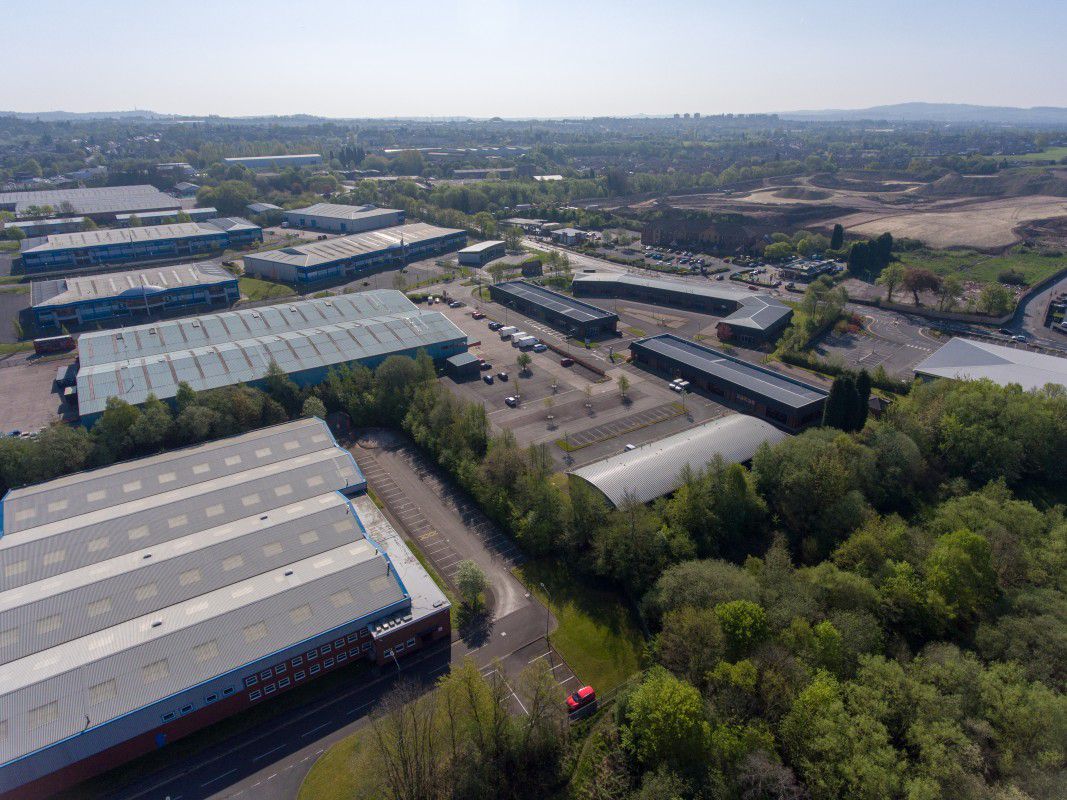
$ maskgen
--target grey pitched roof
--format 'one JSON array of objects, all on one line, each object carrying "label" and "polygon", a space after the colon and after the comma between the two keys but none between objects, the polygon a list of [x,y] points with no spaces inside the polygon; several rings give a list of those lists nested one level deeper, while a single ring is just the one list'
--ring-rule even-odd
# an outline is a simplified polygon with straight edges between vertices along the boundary
[{"label": "grey pitched roof", "polygon": [[616,318],[615,314],[590,304],[525,281],[508,281],[492,285],[491,290],[498,291],[543,307],[578,322],[587,322],[600,319]]},{"label": "grey pitched roof", "polygon": [[453,234],[461,234],[462,230],[442,228],[424,223],[410,223],[408,224],[305,244],[254,253],[245,256],[245,260],[284,264],[304,268],[320,266],[366,254],[375,253]]},{"label": "grey pitched roof", "polygon": [[87,248],[136,242],[159,241],[207,236],[236,229],[251,230],[259,227],[241,218],[216,218],[211,220],[116,229],[107,229],[53,234],[25,240],[22,249],[23,253]]},{"label": "grey pitched roof", "polygon": [[788,434],[755,417],[737,414],[710,421],[693,428],[570,471],[568,474],[586,481],[598,489],[616,506],[620,506],[628,493],[644,504],[674,491],[680,485],[679,476],[683,468],[702,469],[718,455],[728,463],[741,463],[751,459],[763,442],[773,444],[788,438]]},{"label": "grey pitched roof", "polygon": [[0,207],[13,207],[17,214],[25,213],[29,207],[49,205],[56,208],[67,202],[72,206],[74,213],[85,214],[98,214],[129,211],[155,210],[177,208],[180,204],[172,197],[149,185],[124,186],[5,192],[0,193]]},{"label": "grey pitched roof", "polygon": [[504,241],[500,240],[486,240],[471,245],[458,251],[460,254],[467,253],[479,253],[490,248],[505,245]]},{"label": "grey pitched roof", "polygon": [[1067,386],[1067,359],[1038,353],[1024,349],[1008,347],[977,340],[954,337],[914,368],[916,374],[960,380],[971,380],[987,379],[1001,385],[1017,384],[1028,390],[1043,388],[1048,383]]},{"label": "grey pitched roof", "polygon": [[315,203],[305,208],[295,209],[286,212],[287,214],[296,215],[315,216],[343,220],[351,220],[364,219],[382,216],[391,216],[400,213],[397,209],[380,208],[371,204],[365,205],[354,205],[327,203]]},{"label": "grey pitched roof", "polygon": [[31,303],[32,307],[57,306],[103,299],[145,294],[171,289],[213,285],[235,281],[235,277],[215,262],[198,262],[137,270],[90,275],[77,275],[61,279],[35,281],[31,282]]}]

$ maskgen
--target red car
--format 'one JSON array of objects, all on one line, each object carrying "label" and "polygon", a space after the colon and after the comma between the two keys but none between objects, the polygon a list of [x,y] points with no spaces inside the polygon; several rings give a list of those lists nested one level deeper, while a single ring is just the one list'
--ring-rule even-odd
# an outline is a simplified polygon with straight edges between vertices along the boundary
[{"label": "red car", "polygon": [[569,712],[573,712],[588,705],[596,700],[595,690],[590,686],[584,686],[567,697],[566,700]]}]

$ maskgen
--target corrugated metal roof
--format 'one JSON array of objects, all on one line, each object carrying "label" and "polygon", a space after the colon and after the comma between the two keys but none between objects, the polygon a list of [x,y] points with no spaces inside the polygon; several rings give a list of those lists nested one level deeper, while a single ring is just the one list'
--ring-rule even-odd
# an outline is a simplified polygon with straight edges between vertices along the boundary
[{"label": "corrugated metal roof", "polygon": [[578,322],[584,322],[616,318],[615,314],[567,296],[524,281],[509,281],[492,285],[491,289],[550,310]]},{"label": "corrugated metal roof", "polygon": [[219,264],[212,262],[198,262],[122,272],[77,276],[54,280],[32,281],[31,286],[31,303],[32,307],[54,306],[156,292],[170,289],[209,286],[235,281],[235,277]]},{"label": "corrugated metal roof", "polygon": [[60,189],[53,190],[0,192],[0,206],[14,206],[18,214],[24,213],[29,207],[49,205],[56,209],[68,202],[74,213],[93,214],[145,210],[154,210],[180,207],[180,202],[150,185],[132,185],[126,186]]},{"label": "corrugated metal roof", "polygon": [[574,276],[573,283],[601,286],[608,288],[615,286],[630,286],[654,291],[673,292],[710,299],[719,302],[736,304],[737,308],[722,320],[734,326],[765,330],[793,313],[791,308],[775,298],[765,294],[755,294],[728,286],[720,287],[613,273],[583,273]]},{"label": "corrugated metal roof", "polygon": [[462,331],[441,313],[420,310],[397,290],[375,290],[320,299],[237,311],[86,334],[79,338],[78,402],[82,415],[102,412],[108,397],[119,397],[133,403],[142,403],[150,392],[161,398],[174,397],[182,380],[199,391],[264,378],[272,360],[288,373],[362,360],[466,338]]},{"label": "corrugated metal roof", "polygon": [[354,205],[327,203],[317,203],[307,207],[288,211],[286,215],[295,215],[312,216],[342,220],[358,220],[384,216],[391,216],[403,213],[397,209],[379,208],[371,204],[365,205]]},{"label": "corrugated metal roof", "polygon": [[476,243],[460,250],[458,254],[471,253],[479,253],[491,248],[503,246],[505,242],[501,240],[488,240]]},{"label": "corrugated metal roof", "polygon": [[24,240],[22,253],[78,249],[152,241],[164,241],[195,238],[216,235],[222,231],[243,230],[255,230],[259,227],[241,218],[217,218],[212,220],[116,229],[100,229],[88,231],[60,233]]},{"label": "corrugated metal roof", "polygon": [[960,380],[973,380],[988,379],[1000,385],[1017,384],[1028,390],[1040,389],[1049,384],[1067,386],[1067,359],[1034,352],[1025,349],[1008,347],[977,340],[954,337],[913,369],[916,374]]},{"label": "corrugated metal roof", "polygon": [[461,230],[443,228],[423,223],[408,224],[300,245],[250,254],[244,257],[246,262],[262,262],[272,264],[282,264],[304,268],[321,266],[363,255],[385,251],[390,249],[451,235],[465,233]]},{"label": "corrugated metal roof", "polygon": [[701,470],[718,455],[729,463],[741,463],[751,459],[760,445],[766,442],[773,444],[788,438],[787,434],[758,418],[737,414],[718,419],[571,471],[568,474],[586,481],[598,489],[616,506],[620,506],[628,493],[644,504],[674,491],[680,485],[679,476],[684,467]]},{"label": "corrugated metal roof", "polygon": [[142,221],[149,220],[164,219],[177,216],[184,213],[189,216],[192,220],[218,218],[219,214],[215,207],[204,207],[202,208],[181,208],[173,210],[153,211],[143,212],[138,214],[126,213],[116,215],[116,220],[122,222],[128,221],[135,216]]},{"label": "corrugated metal roof", "polygon": [[662,356],[793,408],[801,408],[826,399],[826,392],[777,372],[733,357],[721,352],[670,334],[662,335],[634,341],[630,348],[643,348]]}]

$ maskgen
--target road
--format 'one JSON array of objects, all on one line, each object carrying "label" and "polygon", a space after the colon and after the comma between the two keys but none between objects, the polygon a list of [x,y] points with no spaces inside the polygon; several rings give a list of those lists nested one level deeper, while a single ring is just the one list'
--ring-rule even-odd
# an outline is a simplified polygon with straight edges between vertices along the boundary
[{"label": "road", "polygon": [[1056,295],[1067,290],[1067,276],[1040,292],[1036,293],[1018,305],[1013,318],[1007,327],[1015,333],[1024,332],[1029,334],[1042,344],[1054,349],[1067,351],[1067,336],[1059,334],[1044,325],[1050,301]]}]

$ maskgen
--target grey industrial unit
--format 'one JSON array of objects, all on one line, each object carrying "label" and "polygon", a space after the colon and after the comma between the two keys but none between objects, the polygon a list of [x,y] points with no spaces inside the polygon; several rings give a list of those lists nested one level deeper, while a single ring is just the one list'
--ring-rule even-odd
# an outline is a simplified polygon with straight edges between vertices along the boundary
[{"label": "grey industrial unit", "polygon": [[186,215],[191,222],[204,221],[219,218],[220,214],[214,207],[205,207],[203,208],[187,208],[171,210],[145,212],[137,214],[127,213],[116,215],[116,220],[121,226],[128,227],[135,219],[144,225],[153,225],[177,222],[180,215]]},{"label": "grey industrial unit", "polygon": [[316,165],[322,163],[322,156],[316,153],[302,154],[263,156],[231,157],[222,159],[226,164],[243,166],[255,171],[267,171],[284,169],[290,167],[299,167]]},{"label": "grey industrial unit", "polygon": [[113,219],[117,214],[127,212],[145,212],[180,208],[180,202],[150,185],[133,185],[108,187],[59,189],[55,190],[0,192],[0,211],[14,212],[18,217],[37,216],[48,216],[42,210],[47,206],[55,212],[85,216],[98,220]]},{"label": "grey industrial unit", "polygon": [[777,372],[671,334],[665,334],[633,341],[630,346],[634,363],[666,376],[685,379],[691,383],[693,389],[703,390],[713,397],[738,406],[748,413],[766,418],[788,429],[798,429],[821,421],[828,392]]},{"label": "grey industrial unit", "polygon": [[572,282],[574,296],[624,299],[725,316],[716,326],[719,340],[759,345],[776,341],[792,318],[792,308],[769,295],[757,294],[727,286],[721,287],[611,273],[583,273],[575,276]]},{"label": "grey industrial unit", "polygon": [[619,315],[526,281],[510,281],[491,285],[489,289],[492,300],[529,316],[539,319],[571,336],[590,339],[615,333]]},{"label": "grey industrial unit", "polygon": [[990,380],[1002,386],[1018,384],[1025,390],[1040,389],[1049,384],[1067,387],[1067,359],[1038,353],[1020,348],[1012,348],[983,341],[954,337],[915,367],[914,372],[923,379],[944,378],[958,380]]},{"label": "grey industrial unit", "polygon": [[134,404],[144,403],[150,393],[161,399],[174,398],[182,381],[197,390],[261,381],[274,362],[301,386],[322,381],[331,367],[358,362],[373,367],[391,355],[414,356],[423,349],[436,361],[467,350],[467,336],[441,313],[417,308],[398,290],[377,290],[128,327],[120,330],[85,333],[78,339],[79,367],[77,383],[79,413],[89,424],[104,410],[108,398],[113,396]]},{"label": "grey industrial unit", "polygon": [[380,208],[373,205],[351,205],[328,203],[318,203],[310,206],[285,212],[284,218],[290,227],[346,234],[354,234],[403,224],[406,215],[403,210]]},{"label": "grey industrial unit", "polygon": [[480,267],[493,260],[503,257],[506,253],[505,242],[498,240],[486,240],[469,246],[459,251],[458,256],[458,263],[463,265]]},{"label": "grey industrial unit", "polygon": [[789,436],[763,420],[743,414],[734,414],[707,422],[665,438],[569,471],[570,479],[583,481],[596,489],[613,506],[620,507],[628,496],[644,504],[675,491],[681,485],[680,476],[683,469],[697,470],[705,468],[717,456],[727,463],[747,463],[763,443],[776,444]]},{"label": "grey industrial unit", "polygon": [[55,234],[23,241],[20,261],[26,272],[43,272],[174,259],[205,254],[262,241],[262,229],[241,218],[218,218],[205,221]]},{"label": "grey industrial unit", "polygon": [[464,230],[442,228],[424,223],[411,223],[404,225],[306,244],[249,254],[244,257],[245,271],[259,277],[302,285],[366,275],[385,269],[402,266],[412,261],[457,249],[466,243],[466,234]]},{"label": "grey industrial unit", "polygon": [[32,312],[38,327],[79,326],[87,323],[121,320],[158,313],[167,313],[196,306],[231,305],[240,298],[237,278],[216,262],[200,262],[137,270],[33,281],[30,288]]},{"label": "grey industrial unit", "polygon": [[448,602],[395,535],[387,545],[368,535],[364,479],[350,453],[338,447],[321,419],[304,419],[187,449],[170,452],[11,491],[3,498],[0,566],[5,579],[0,596],[0,702],[5,736],[0,737],[0,792],[15,797],[43,797],[99,771],[155,749],[208,724],[286,692],[351,662],[368,659],[380,664],[449,636]]},{"label": "grey industrial unit", "polygon": [[480,373],[480,359],[471,353],[467,352],[448,357],[444,362],[445,372],[456,381],[460,381],[472,379],[478,377]]},{"label": "grey industrial unit", "polygon": [[0,223],[0,230],[13,229],[21,230],[25,237],[38,237],[56,233],[66,233],[83,230],[87,217],[72,217],[16,221],[9,221]]}]

